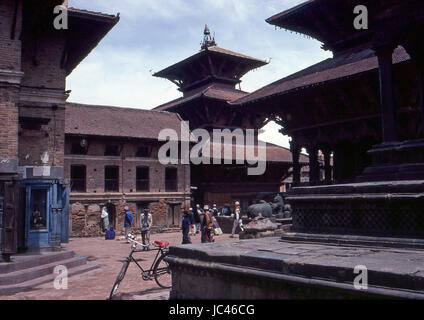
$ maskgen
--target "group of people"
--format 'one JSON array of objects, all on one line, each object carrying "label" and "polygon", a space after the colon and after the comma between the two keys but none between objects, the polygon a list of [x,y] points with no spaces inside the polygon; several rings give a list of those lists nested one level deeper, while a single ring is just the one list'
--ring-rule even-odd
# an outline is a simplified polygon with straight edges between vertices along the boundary
[{"label": "group of people", "polygon": [[[153,217],[148,208],[145,208],[142,215],[140,216],[139,227],[141,232],[142,242],[145,247],[142,249],[147,251],[149,250],[150,238],[150,234],[151,228],[153,224]],[[132,212],[130,211],[128,206],[124,207],[125,213],[125,218],[124,222],[125,234],[126,239],[128,239],[128,236],[134,223],[134,217]]]},{"label": "group of people", "polygon": [[184,215],[182,224],[183,244],[191,244],[190,235],[201,234],[201,243],[214,242],[214,235],[223,234],[216,218],[217,217],[222,215],[232,215],[234,219],[231,237],[233,239],[238,226],[242,231],[243,229],[240,208],[240,204],[237,200],[235,203],[235,211],[231,214],[231,210],[228,206],[223,208],[220,213],[215,203],[211,208],[209,205],[204,205],[203,210],[199,204],[196,205],[195,209],[192,208],[188,211],[184,211]]},{"label": "group of people", "polygon": [[[150,231],[153,224],[153,217],[148,208],[143,210],[143,213],[140,217],[139,226],[141,233],[142,243],[147,246],[142,249],[149,250],[150,236]],[[105,240],[115,239],[115,235],[114,226],[109,226],[109,222],[108,213],[105,205],[102,210],[101,217],[103,224],[103,230],[105,233]],[[125,215],[124,223],[125,233],[125,237],[128,243],[128,236],[134,224],[134,216],[127,205],[124,207]]]},{"label": "group of people", "polygon": [[[219,235],[223,233],[216,218],[217,216],[232,216],[234,219],[232,230],[231,238],[233,238],[238,227],[243,230],[240,208],[240,204],[236,200],[233,212],[229,206],[225,206],[220,212],[215,203],[211,208],[208,204],[202,208],[198,203],[194,209],[192,208],[188,211],[184,211],[184,215],[182,223],[183,244],[191,244],[190,236],[201,233],[201,243],[214,242],[214,235]],[[144,250],[149,250],[150,237],[150,233],[153,222],[153,218],[150,210],[146,208],[140,217],[139,222],[139,227],[141,232],[142,242],[145,245]],[[105,239],[113,239],[115,236],[114,226],[109,226],[108,214],[106,206],[102,210],[101,217],[103,224],[103,231],[105,231]],[[125,217],[124,221],[125,235],[127,240],[128,236],[134,224],[134,216],[127,205],[125,207]]]}]

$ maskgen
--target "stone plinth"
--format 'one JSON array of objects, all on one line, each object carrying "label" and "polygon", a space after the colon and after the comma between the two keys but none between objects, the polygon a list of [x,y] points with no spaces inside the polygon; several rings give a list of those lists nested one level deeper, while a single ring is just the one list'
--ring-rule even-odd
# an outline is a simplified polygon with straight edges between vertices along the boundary
[{"label": "stone plinth", "polygon": [[[409,298],[424,299],[424,250],[360,246],[356,247],[279,241],[278,237],[251,240],[229,241],[216,243],[189,245],[171,247],[167,260],[172,270],[173,284],[170,299],[176,299],[304,299],[389,298]],[[355,290],[354,281],[358,274],[353,272],[356,266],[366,266],[368,270],[368,290]]]},{"label": "stone plinth", "polygon": [[260,219],[255,219],[244,226],[244,231],[239,232],[239,239],[251,239],[269,237],[273,237],[280,236],[281,234],[280,224],[274,223],[269,219],[265,218],[258,218]]},{"label": "stone plinth", "polygon": [[322,186],[294,187],[286,199],[291,203],[293,210],[292,231],[297,232],[351,235],[363,235],[395,237],[424,238],[424,179],[415,181],[400,181],[378,182],[358,183]]},{"label": "stone plinth", "polygon": [[[224,234],[231,234],[232,232],[233,225],[234,221],[234,218],[230,216],[218,216],[216,218],[220,227]],[[249,223],[252,220],[248,218],[242,218],[242,221],[244,225]],[[238,234],[239,234],[241,230],[239,229],[241,228],[237,227],[235,233]]]},{"label": "stone plinth", "polygon": [[368,181],[391,181],[418,179],[424,179],[424,140],[411,140],[399,142],[389,142],[374,146],[368,153],[372,156],[373,164],[365,169],[363,173],[357,178],[357,182]]}]

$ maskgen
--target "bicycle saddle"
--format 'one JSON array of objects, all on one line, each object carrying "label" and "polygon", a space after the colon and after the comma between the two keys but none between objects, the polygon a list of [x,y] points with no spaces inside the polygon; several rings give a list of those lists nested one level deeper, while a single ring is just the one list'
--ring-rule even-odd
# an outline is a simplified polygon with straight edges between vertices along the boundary
[{"label": "bicycle saddle", "polygon": [[155,244],[160,247],[165,247],[169,246],[169,242],[167,241],[155,241]]}]

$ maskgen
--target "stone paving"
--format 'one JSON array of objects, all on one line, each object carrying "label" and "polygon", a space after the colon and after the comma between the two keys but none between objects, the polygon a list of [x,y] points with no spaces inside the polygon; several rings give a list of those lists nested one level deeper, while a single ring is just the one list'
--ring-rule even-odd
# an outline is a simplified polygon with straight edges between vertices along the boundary
[{"label": "stone paving", "polygon": [[[109,295],[112,286],[120,270],[125,259],[129,255],[131,245],[126,243],[124,239],[110,240],[107,241],[102,238],[71,238],[69,243],[63,246],[70,249],[80,256],[87,257],[90,262],[101,266],[97,269],[80,275],[68,278],[68,289],[64,290],[57,290],[53,288],[53,283],[49,283],[41,285],[28,292],[23,292],[7,296],[0,296],[0,300],[105,300]],[[169,290],[160,289],[154,280],[148,281],[143,281],[138,268],[134,265],[130,265],[123,281],[121,283],[116,298],[123,300],[157,300],[168,299],[169,295]],[[158,240],[167,240],[171,245],[180,245],[182,238],[181,232],[176,233],[160,233],[151,235],[151,242]],[[157,251],[146,251],[134,254],[134,256],[144,269],[151,266]],[[228,233],[215,237],[215,242],[227,241],[230,239]],[[191,237],[193,243],[200,244],[200,234]]]}]

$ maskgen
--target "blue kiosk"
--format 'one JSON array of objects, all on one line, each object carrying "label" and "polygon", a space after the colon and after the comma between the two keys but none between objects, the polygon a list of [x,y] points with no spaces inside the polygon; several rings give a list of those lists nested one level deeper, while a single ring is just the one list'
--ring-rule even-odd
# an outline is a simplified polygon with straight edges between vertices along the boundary
[{"label": "blue kiosk", "polygon": [[21,181],[21,185],[25,188],[25,248],[34,249],[52,247],[58,246],[62,243],[68,242],[69,234],[68,228],[69,214],[69,188],[65,180],[34,180],[30,179]]}]

